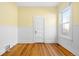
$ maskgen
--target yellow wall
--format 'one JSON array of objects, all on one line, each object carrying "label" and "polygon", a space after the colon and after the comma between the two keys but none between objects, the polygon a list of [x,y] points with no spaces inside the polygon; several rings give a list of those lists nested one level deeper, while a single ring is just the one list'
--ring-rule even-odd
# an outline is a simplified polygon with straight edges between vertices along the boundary
[{"label": "yellow wall", "polygon": [[[19,19],[19,23],[18,21],[19,24],[19,27],[26,27],[24,26],[29,27],[33,26],[32,25],[32,20],[33,16],[41,16],[48,17],[49,19],[49,15],[51,18],[51,15],[54,15],[52,21],[53,19],[56,20],[56,8],[50,7],[19,7],[18,10],[19,15],[18,13],[19,17],[18,15]],[[55,23],[55,22],[54,21],[54,23]]]},{"label": "yellow wall", "polygon": [[79,3],[75,2],[74,4],[73,2],[72,9],[73,17],[72,15],[73,18],[73,24],[75,25],[79,25]]},{"label": "yellow wall", "polygon": [[[15,3],[14,3],[0,2],[0,47],[3,47],[9,44],[10,44],[10,48],[11,47],[17,43],[17,22],[18,18],[17,7]],[[3,50],[5,50],[4,47]],[[1,49],[0,51],[1,53]]]},{"label": "yellow wall", "polygon": [[[56,40],[56,27],[57,15],[57,11],[56,7],[25,7],[21,6],[23,7],[18,7],[18,26],[19,26],[18,30],[19,36],[18,34],[19,38],[19,42],[24,42],[22,43],[28,42],[26,43],[31,42],[32,42],[32,43],[36,41],[33,39],[33,33],[34,35],[33,30],[33,25],[32,27],[33,23],[33,17],[36,16],[41,16],[45,17],[44,22],[45,20],[45,42],[49,43],[54,42],[56,42],[55,38]],[[29,39],[29,40],[28,41],[28,39]]]},{"label": "yellow wall", "polygon": [[0,6],[0,25],[17,25],[17,8],[15,3],[4,3],[6,2],[2,3],[1,1]]}]

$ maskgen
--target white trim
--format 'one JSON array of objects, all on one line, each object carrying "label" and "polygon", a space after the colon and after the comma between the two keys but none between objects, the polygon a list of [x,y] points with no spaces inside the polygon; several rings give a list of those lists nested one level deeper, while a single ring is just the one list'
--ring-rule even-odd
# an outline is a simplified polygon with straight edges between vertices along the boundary
[{"label": "white trim", "polygon": [[[36,43],[35,40],[34,35],[35,37],[35,33],[34,24],[34,16],[32,17],[32,21],[33,25],[32,23],[33,31],[33,37],[34,43]],[[45,19],[43,19],[43,32],[44,30],[43,35],[43,42],[42,43],[46,42],[45,41]],[[39,16],[40,16],[40,15],[39,14]]]},{"label": "white trim", "polygon": [[[59,19],[62,19],[62,14],[60,13],[65,12],[69,7],[71,10],[71,14],[70,25],[69,34],[68,35],[64,35],[62,32],[62,27],[61,29],[62,25],[62,20],[59,20],[60,24],[60,32],[61,30],[60,35],[61,37],[65,37],[66,39],[66,37],[71,40],[73,40],[73,36],[72,38],[73,34],[73,33],[72,29],[73,31],[72,25],[73,27],[72,23],[73,25],[72,14],[72,4],[71,4],[69,5],[68,5],[63,9],[60,11],[59,10],[59,14],[61,18]],[[59,34],[58,33],[58,35],[59,35]]]},{"label": "white trim", "polygon": [[72,40],[72,38],[68,36],[64,35],[59,36],[67,39]]},{"label": "white trim", "polygon": [[16,2],[16,5],[19,6],[25,6],[28,7],[26,6],[31,7],[55,7],[60,3],[58,2]]}]

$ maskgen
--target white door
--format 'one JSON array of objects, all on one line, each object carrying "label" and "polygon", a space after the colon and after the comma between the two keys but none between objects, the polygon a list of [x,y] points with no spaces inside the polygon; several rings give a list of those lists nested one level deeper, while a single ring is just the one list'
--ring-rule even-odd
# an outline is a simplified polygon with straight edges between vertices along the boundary
[{"label": "white door", "polygon": [[34,18],[33,16],[33,21],[34,33],[34,41],[37,42],[44,42],[44,17],[42,16],[35,16]]}]

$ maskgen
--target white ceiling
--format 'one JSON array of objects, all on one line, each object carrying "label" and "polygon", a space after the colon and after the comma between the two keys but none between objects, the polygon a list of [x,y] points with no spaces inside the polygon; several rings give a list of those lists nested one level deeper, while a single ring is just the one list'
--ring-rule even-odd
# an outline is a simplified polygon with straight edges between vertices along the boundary
[{"label": "white ceiling", "polygon": [[17,4],[16,2],[17,6],[56,6],[60,3],[56,2],[17,2]]}]

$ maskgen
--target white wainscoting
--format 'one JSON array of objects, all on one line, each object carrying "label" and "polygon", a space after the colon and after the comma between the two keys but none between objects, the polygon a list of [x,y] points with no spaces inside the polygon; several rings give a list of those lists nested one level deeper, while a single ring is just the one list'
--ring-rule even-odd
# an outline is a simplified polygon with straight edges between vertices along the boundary
[{"label": "white wainscoting", "polygon": [[72,40],[66,39],[68,38],[61,37],[60,36],[58,41],[59,43],[60,44],[67,49],[76,55],[79,55],[79,25],[73,25],[73,35]]},{"label": "white wainscoting", "polygon": [[4,25],[0,26],[0,55],[6,51],[5,48],[6,45],[10,45],[10,47],[13,47],[17,42],[17,26],[13,26]]},{"label": "white wainscoting", "polygon": [[[33,34],[34,36],[33,32],[33,28],[31,27],[25,27],[27,28],[23,27],[19,27],[21,28],[18,28],[18,43],[35,43],[34,37]],[[56,28],[52,28],[54,27],[51,28],[47,28],[45,31],[45,40],[44,38],[45,43],[55,43],[56,41],[57,36],[56,35]]]},{"label": "white wainscoting", "polygon": [[31,27],[22,27],[18,28],[18,42],[21,43],[34,43],[33,36],[33,28]]}]

